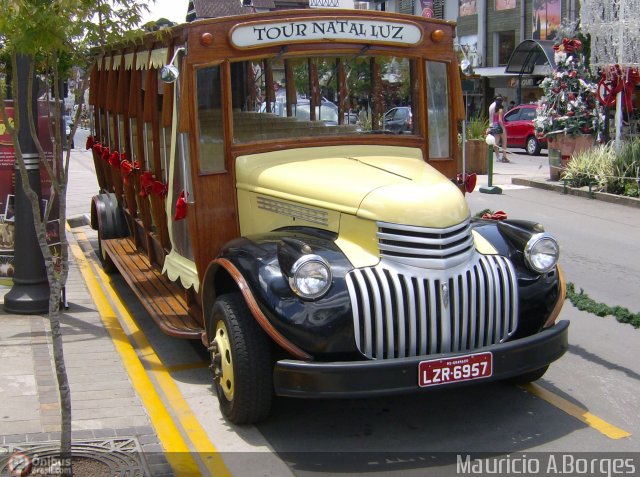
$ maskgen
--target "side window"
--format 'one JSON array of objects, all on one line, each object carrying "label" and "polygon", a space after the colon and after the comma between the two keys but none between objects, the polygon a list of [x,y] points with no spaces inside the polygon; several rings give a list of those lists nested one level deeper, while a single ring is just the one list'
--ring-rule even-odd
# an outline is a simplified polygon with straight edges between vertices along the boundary
[{"label": "side window", "polygon": [[428,132],[429,152],[429,159],[440,158],[450,158],[450,141],[449,98],[447,68],[447,64],[439,62],[426,61],[427,79]]},{"label": "side window", "polygon": [[530,120],[534,120],[535,118],[536,110],[529,108],[522,110],[522,111],[520,119],[529,121]]},{"label": "side window", "polygon": [[504,117],[504,121],[506,122],[510,122],[515,121],[521,119],[520,116],[521,110],[517,110],[508,112]]},{"label": "side window", "polygon": [[222,98],[221,94],[220,65],[199,68],[196,75],[199,147],[199,170],[204,173],[225,172],[224,155],[223,123],[221,102]]}]

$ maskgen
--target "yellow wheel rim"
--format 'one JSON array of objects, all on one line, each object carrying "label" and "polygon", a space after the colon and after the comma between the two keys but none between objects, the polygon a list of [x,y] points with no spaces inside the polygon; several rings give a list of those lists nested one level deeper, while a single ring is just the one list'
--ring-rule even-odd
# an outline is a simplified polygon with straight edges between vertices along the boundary
[{"label": "yellow wheel rim", "polygon": [[227,400],[232,401],[234,394],[234,384],[233,363],[231,347],[226,326],[223,321],[219,321],[216,326],[215,341],[217,350],[214,354],[214,362],[216,367],[216,371],[219,371],[219,385],[223,392]]}]

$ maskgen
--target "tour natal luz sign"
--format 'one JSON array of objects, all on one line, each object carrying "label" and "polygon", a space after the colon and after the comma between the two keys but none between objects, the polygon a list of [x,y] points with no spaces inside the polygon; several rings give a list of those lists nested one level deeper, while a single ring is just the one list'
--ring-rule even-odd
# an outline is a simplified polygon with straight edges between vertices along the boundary
[{"label": "tour natal luz sign", "polygon": [[256,22],[240,25],[234,28],[231,33],[231,42],[237,48],[252,48],[296,42],[323,41],[341,41],[363,43],[378,43],[393,44],[399,46],[410,46],[418,44],[422,38],[422,31],[417,25],[409,22],[387,21],[341,18],[318,18],[311,20],[272,22]]}]

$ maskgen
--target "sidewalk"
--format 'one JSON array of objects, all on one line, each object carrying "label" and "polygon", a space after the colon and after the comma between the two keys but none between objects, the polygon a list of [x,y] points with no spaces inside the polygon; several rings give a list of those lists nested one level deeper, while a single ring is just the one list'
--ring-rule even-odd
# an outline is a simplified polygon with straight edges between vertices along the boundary
[{"label": "sidewalk", "polygon": [[[494,162],[493,167],[493,185],[498,186],[504,190],[531,187],[593,199],[633,207],[640,208],[640,199],[592,191],[587,187],[576,188],[567,186],[561,181],[553,181],[549,179],[549,172],[548,157],[545,150],[540,156],[529,156],[521,149],[509,149],[509,155],[510,163]],[[479,175],[475,192],[481,187],[486,187],[488,183],[488,175]]]},{"label": "sidewalk", "polygon": [[[145,409],[134,389],[120,357],[103,323],[71,252],[66,294],[69,307],[61,313],[66,367],[71,389],[72,411],[72,437],[74,441],[74,456],[76,448],[101,462],[103,469],[95,469],[84,475],[109,475],[97,471],[124,472],[128,475],[147,476],[173,475]],[[5,467],[7,458],[17,451],[55,456],[60,436],[60,407],[54,366],[49,323],[47,316],[9,315],[0,307],[0,443],[0,475],[10,475]],[[92,159],[88,152],[76,148],[72,153],[68,199],[68,219],[89,213],[90,199],[98,190]],[[70,242],[76,243],[72,233],[66,233]],[[2,287],[0,291],[2,298],[10,289]],[[100,453],[110,459],[100,460]]]}]

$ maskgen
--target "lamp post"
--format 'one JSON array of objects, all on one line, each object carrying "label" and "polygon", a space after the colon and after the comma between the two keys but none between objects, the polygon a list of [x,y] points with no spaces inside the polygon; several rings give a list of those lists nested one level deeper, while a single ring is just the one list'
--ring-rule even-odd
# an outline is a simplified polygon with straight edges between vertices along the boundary
[{"label": "lamp post", "polygon": [[495,144],[495,137],[491,134],[487,134],[485,141],[488,145],[487,154],[487,163],[488,185],[487,187],[480,187],[479,190],[481,193],[494,194],[502,194],[502,189],[492,184],[493,166],[493,151]]},{"label": "lamp post", "polygon": [[[43,314],[49,311],[49,286],[43,257],[35,231],[31,202],[25,193],[18,163],[16,161],[15,170],[15,224],[14,267],[13,286],[4,299],[4,307],[7,312],[19,314]],[[20,91],[15,107],[19,110],[20,124],[18,138],[27,171],[29,186],[40,197],[40,159],[28,125],[28,106],[27,88],[31,58],[20,54],[17,60],[17,72],[18,84],[14,86],[14,91]],[[34,87],[34,99],[31,106],[37,118],[37,101]]]}]

